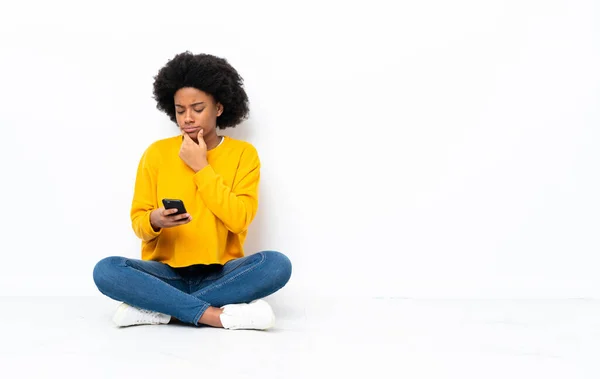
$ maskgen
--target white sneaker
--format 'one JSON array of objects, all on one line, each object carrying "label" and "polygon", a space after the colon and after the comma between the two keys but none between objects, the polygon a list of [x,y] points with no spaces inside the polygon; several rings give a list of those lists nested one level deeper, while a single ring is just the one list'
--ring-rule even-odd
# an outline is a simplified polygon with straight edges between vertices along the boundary
[{"label": "white sneaker", "polygon": [[171,316],[157,312],[143,309],[137,308],[123,302],[117,309],[113,317],[113,321],[117,326],[121,327],[134,325],[155,324],[165,324],[169,323]]},{"label": "white sneaker", "polygon": [[275,316],[269,304],[263,300],[256,300],[248,304],[234,304],[222,306],[223,312],[220,316],[221,323],[225,329],[248,329],[265,330],[271,328],[274,324],[275,320]]}]

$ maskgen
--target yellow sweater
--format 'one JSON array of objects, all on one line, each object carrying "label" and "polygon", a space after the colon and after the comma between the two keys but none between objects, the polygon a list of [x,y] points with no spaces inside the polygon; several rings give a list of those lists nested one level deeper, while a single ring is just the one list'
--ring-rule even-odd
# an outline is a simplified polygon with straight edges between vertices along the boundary
[{"label": "yellow sweater", "polygon": [[[185,164],[178,155],[182,141],[182,135],[156,141],[147,148],[139,162],[131,211],[131,219],[134,232],[142,241],[142,259],[162,262],[174,267],[183,267],[195,264],[223,264],[230,260],[244,256],[243,245],[248,228],[256,214],[258,205],[258,188],[260,177],[260,161],[256,150],[250,143],[226,137],[219,146],[208,151],[207,158],[209,165],[196,173]],[[162,207],[162,198],[182,199],[192,221],[184,225],[154,231],[150,223],[150,214],[152,210]]]}]

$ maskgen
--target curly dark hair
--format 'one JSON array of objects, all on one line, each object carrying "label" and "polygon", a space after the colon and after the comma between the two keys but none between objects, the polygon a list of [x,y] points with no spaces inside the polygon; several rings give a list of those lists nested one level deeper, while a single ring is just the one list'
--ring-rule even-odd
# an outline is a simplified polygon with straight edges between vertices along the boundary
[{"label": "curly dark hair", "polygon": [[193,54],[187,51],[177,55],[161,68],[155,77],[153,92],[154,98],[157,102],[157,109],[166,113],[172,121],[176,123],[176,117],[174,101],[174,95],[180,89],[186,87],[192,87],[212,95],[216,102],[220,102],[223,106],[223,112],[217,119],[217,127],[223,129],[236,126],[249,116],[249,102],[248,97],[243,87],[243,79],[233,67],[228,63],[226,59],[207,54]]}]

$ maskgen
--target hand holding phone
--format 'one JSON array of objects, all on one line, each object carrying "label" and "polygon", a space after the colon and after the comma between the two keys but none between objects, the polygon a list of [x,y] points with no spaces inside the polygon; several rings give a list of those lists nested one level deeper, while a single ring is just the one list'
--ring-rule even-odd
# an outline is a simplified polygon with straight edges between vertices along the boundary
[{"label": "hand holding phone", "polygon": [[182,200],[176,199],[162,199],[163,207],[156,209],[150,214],[150,221],[153,228],[156,232],[162,228],[168,228],[186,224],[191,221],[191,215],[188,214]]},{"label": "hand holding phone", "polygon": [[178,199],[162,199],[162,202],[165,209],[166,210],[176,209],[176,211],[177,212],[169,214],[172,216],[176,216],[187,213],[185,206],[182,200]]}]

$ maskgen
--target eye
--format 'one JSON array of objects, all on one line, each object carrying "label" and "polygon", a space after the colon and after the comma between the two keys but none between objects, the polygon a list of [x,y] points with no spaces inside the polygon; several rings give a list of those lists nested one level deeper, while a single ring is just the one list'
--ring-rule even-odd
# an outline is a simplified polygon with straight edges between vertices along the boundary
[{"label": "eye", "polygon": [[200,109],[194,109],[194,111],[198,113],[202,112],[204,108]]},{"label": "eye", "polygon": [[176,113],[181,115],[182,113],[183,115],[184,111],[177,111]]}]

